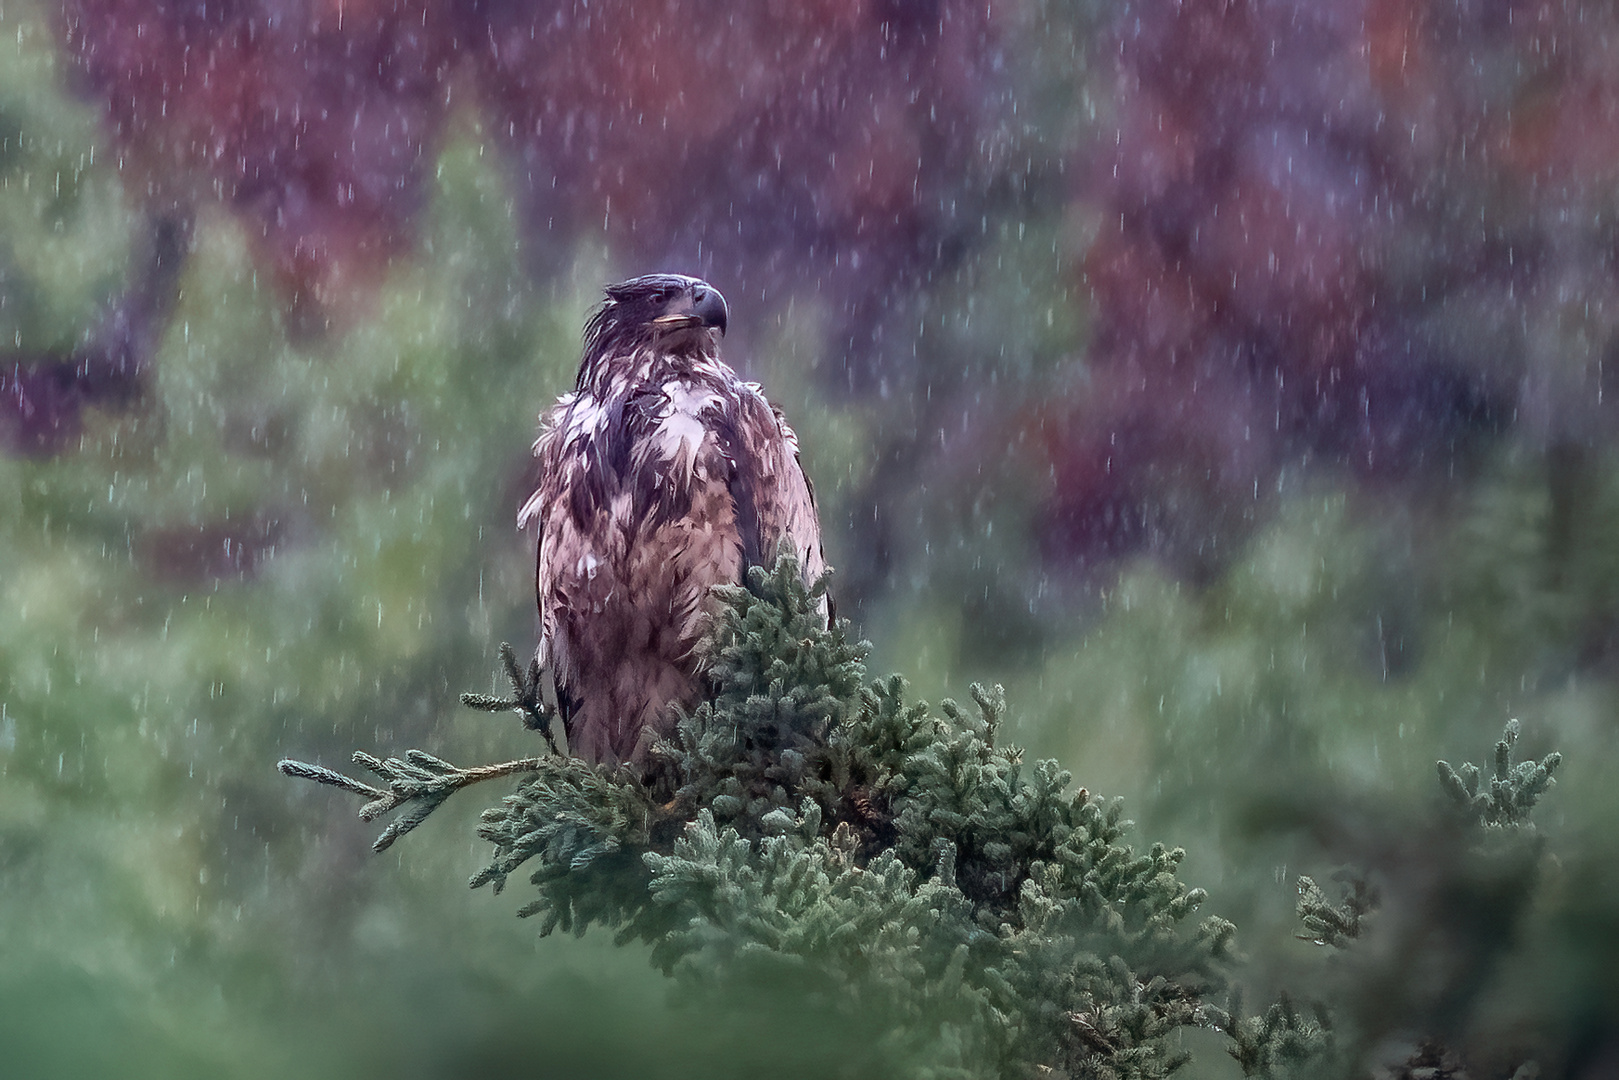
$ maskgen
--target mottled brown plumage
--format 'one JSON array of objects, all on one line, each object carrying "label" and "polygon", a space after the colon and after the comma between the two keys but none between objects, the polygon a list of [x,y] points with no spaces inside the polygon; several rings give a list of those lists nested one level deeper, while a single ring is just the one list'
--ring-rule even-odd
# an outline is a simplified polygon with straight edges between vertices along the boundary
[{"label": "mottled brown plumage", "polygon": [[782,539],[798,554],[807,580],[825,570],[812,489],[799,464],[796,435],[755,384],[744,382],[717,355],[729,312],[719,291],[694,278],[658,273],[615,284],[588,323],[576,387],[544,414],[534,450],[540,479],[518,513],[518,524],[537,533],[536,587],[541,623],[537,660],[551,674],[571,751],[593,762],[644,765],[652,742],[673,727],[672,705],[693,707],[705,694],[699,643],[712,616],[711,586],[742,581],[747,567],[769,561]]}]

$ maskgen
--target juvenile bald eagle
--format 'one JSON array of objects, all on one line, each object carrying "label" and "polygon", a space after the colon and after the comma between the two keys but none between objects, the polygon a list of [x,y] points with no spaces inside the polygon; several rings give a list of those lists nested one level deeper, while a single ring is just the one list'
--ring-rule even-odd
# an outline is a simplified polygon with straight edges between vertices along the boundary
[{"label": "juvenile bald eagle", "polygon": [[643,766],[655,738],[673,729],[672,705],[691,708],[706,691],[697,648],[712,616],[711,586],[743,581],[747,566],[768,563],[785,538],[809,581],[825,568],[813,493],[799,462],[797,436],[756,384],[742,381],[719,357],[718,342],[727,327],[728,307],[721,293],[700,279],[656,273],[612,285],[586,325],[576,386],[544,414],[534,447],[539,481],[518,513],[518,524],[537,533],[536,589],[541,623],[537,660],[551,675],[570,750],[590,761]]}]

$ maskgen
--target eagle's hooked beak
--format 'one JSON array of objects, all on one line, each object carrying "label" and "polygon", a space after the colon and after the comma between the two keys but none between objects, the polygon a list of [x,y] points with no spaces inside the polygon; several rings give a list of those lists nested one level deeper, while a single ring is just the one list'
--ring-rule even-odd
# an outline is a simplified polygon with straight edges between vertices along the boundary
[{"label": "eagle's hooked beak", "polygon": [[717,328],[723,337],[728,326],[728,307],[722,293],[707,284],[699,286],[673,303],[667,313],[652,320],[653,324],[677,329],[701,327],[706,328]]}]

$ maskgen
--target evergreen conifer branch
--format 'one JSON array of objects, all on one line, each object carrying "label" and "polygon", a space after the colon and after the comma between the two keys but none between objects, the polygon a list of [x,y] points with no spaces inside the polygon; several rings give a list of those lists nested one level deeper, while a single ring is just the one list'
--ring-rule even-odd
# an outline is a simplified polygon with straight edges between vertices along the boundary
[{"label": "evergreen conifer branch", "polygon": [[553,754],[560,753],[550,724],[557,713],[544,699],[542,670],[536,657],[531,659],[526,669],[519,669],[514,648],[508,642],[502,642],[498,650],[504,671],[512,687],[512,694],[506,698],[474,693],[463,693],[459,699],[464,706],[482,711],[496,712],[515,711],[522,717],[525,729],[540,731]]},{"label": "evergreen conifer branch", "polygon": [[[388,781],[379,788],[317,766],[286,761],[283,771],[363,795],[367,818],[406,806],[378,847],[407,832],[459,786],[494,775],[532,773],[482,819],[478,834],[494,846],[490,861],[469,883],[501,890],[516,870],[527,867],[536,895],[518,914],[541,917],[541,933],[603,925],[650,944],[655,965],[700,987],[744,987],[789,973],[797,984],[883,1022],[892,1052],[965,1075],[998,1075],[1039,1066],[1080,1075],[1159,1080],[1185,1060],[1170,1036],[1181,1027],[1208,1023],[1203,1000],[1224,986],[1234,926],[1218,918],[1190,921],[1206,896],[1177,877],[1184,852],[1158,844],[1139,854],[1126,843],[1122,804],[1095,798],[1053,761],[1026,761],[1022,749],[999,741],[1007,709],[1001,688],[972,687],[972,706],[912,702],[903,678],[866,679],[864,642],[851,641],[847,621],[826,625],[825,578],[806,586],[791,554],[783,553],[769,570],[751,570],[746,585],[715,590],[719,617],[703,652],[714,695],[678,722],[643,774],[605,768],[559,754],[464,771],[417,751],[384,762],[363,753],[355,761]],[[541,673],[501,648],[511,697],[464,696],[470,708],[517,711],[549,740],[553,714],[541,697]]]},{"label": "evergreen conifer branch", "polygon": [[1552,775],[1562,762],[1562,755],[1554,751],[1538,761],[1513,762],[1514,752],[1520,732],[1518,720],[1509,720],[1494,752],[1492,774],[1487,784],[1483,783],[1483,771],[1476,765],[1467,762],[1456,769],[1443,759],[1437,762],[1438,777],[1442,788],[1462,814],[1488,827],[1518,827],[1530,825],[1530,813],[1540,798],[1555,782]]},{"label": "evergreen conifer branch", "polygon": [[1297,883],[1299,894],[1296,911],[1305,928],[1299,937],[1319,945],[1343,948],[1361,935],[1365,918],[1377,909],[1379,898],[1376,891],[1362,876],[1340,872],[1338,876],[1344,883],[1342,903],[1334,905],[1313,879],[1307,876],[1299,876]]},{"label": "evergreen conifer branch", "polygon": [[1300,1011],[1288,995],[1284,994],[1261,1014],[1244,1017],[1241,993],[1234,991],[1229,998],[1227,1011],[1206,1005],[1205,1014],[1210,1025],[1225,1034],[1230,1040],[1229,1053],[1241,1066],[1244,1076],[1261,1080],[1300,1080],[1341,1074],[1342,1066],[1330,1012],[1322,1003],[1314,1003],[1308,1015]]},{"label": "evergreen conifer branch", "polygon": [[387,789],[379,788],[317,765],[284,758],[277,765],[282,774],[340,788],[370,800],[358,811],[361,819],[369,822],[408,804],[410,808],[390,822],[372,845],[379,853],[417,826],[455,791],[466,785],[539,769],[544,759],[531,758],[463,769],[417,749],[408,750],[404,758],[379,759],[362,751],[354,751],[352,761],[387,781]]},{"label": "evergreen conifer branch", "polygon": [[[1476,975],[1513,940],[1515,923],[1530,904],[1538,879],[1542,842],[1532,831],[1530,813],[1551,785],[1562,755],[1552,752],[1539,761],[1514,762],[1514,751],[1521,728],[1511,719],[1494,749],[1490,779],[1474,764],[1437,763],[1438,781],[1460,818],[1428,825],[1437,845],[1469,835],[1474,842],[1451,844],[1426,865],[1422,879],[1403,882],[1404,906],[1431,905],[1430,920],[1469,927],[1473,937],[1433,946],[1424,941],[1423,968],[1453,973],[1430,992],[1431,1000],[1409,997],[1399,1021],[1415,1026],[1443,1022],[1456,1003],[1476,992]],[[1242,1017],[1240,998],[1233,994],[1229,1012],[1208,1010],[1213,1024],[1231,1039],[1229,1051],[1249,1077],[1365,1076],[1364,1062],[1379,1036],[1391,1033],[1374,1028],[1357,1032],[1358,1038],[1340,1039],[1333,1034],[1330,1009],[1320,1002],[1312,1003],[1313,1020],[1300,1013],[1285,995],[1259,1016]],[[1299,877],[1297,913],[1305,929],[1299,938],[1341,949],[1368,934],[1368,917],[1378,909],[1381,897],[1362,874],[1342,871],[1337,875],[1344,885],[1341,903],[1334,904],[1311,877]],[[1468,1076],[1462,1054],[1427,1036],[1406,1061],[1378,1075],[1415,1077]],[[1387,1023],[1385,1002],[1375,1010]]]},{"label": "evergreen conifer branch", "polygon": [[[1187,1060],[1173,1035],[1189,1025],[1218,1029],[1247,1076],[1269,1078],[1357,1074],[1365,1035],[1337,1036],[1325,1005],[1300,1010],[1286,997],[1248,1017],[1229,983],[1235,927],[1217,916],[1193,920],[1207,896],[1179,879],[1184,851],[1161,844],[1132,848],[1122,803],[1094,797],[1054,761],[1032,761],[1001,737],[1008,709],[1001,688],[971,687],[971,705],[913,701],[903,677],[866,678],[867,643],[852,640],[847,621],[826,625],[826,578],[806,585],[790,552],[768,569],[751,569],[745,585],[715,590],[718,617],[702,652],[713,695],[674,724],[644,772],[601,767],[560,753],[465,770],[417,750],[384,760],[359,752],[353,760],[384,782],[375,785],[314,765],[284,760],[281,771],[360,795],[365,820],[401,811],[376,842],[379,851],[416,825],[458,788],[492,777],[527,774],[512,793],[483,814],[477,833],[494,851],[469,884],[499,892],[522,867],[535,891],[517,914],[540,917],[541,933],[600,925],[650,945],[655,966],[698,989],[742,991],[788,982],[885,1031],[883,1048],[925,1072],[969,1076],[1040,1074],[1162,1080]],[[1458,854],[1460,881],[1502,886],[1504,919],[1526,902],[1534,874],[1534,838],[1521,830],[1562,759],[1515,763],[1515,721],[1497,745],[1489,777],[1478,766],[1438,764],[1440,783],[1453,802],[1498,842]],[[1346,877],[1337,903],[1310,878],[1299,878],[1298,912],[1306,939],[1341,948],[1366,934],[1379,898],[1363,878]],[[463,695],[472,709],[516,712],[556,750],[541,670],[501,647],[510,696]]]}]

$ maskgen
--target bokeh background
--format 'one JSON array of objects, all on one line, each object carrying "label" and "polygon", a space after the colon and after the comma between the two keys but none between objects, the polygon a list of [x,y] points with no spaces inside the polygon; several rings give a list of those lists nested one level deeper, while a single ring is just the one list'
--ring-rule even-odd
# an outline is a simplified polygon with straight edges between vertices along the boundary
[{"label": "bokeh background", "polygon": [[[1481,760],[1509,717],[1522,719],[1525,753],[1565,752],[1561,782],[1539,815],[1555,867],[1527,915],[1503,931],[1460,1025],[1582,1076],[1619,1068],[1619,765],[1619,400],[1619,57],[1619,15],[1605,5],[1530,0],[856,1],[702,4],[689,0],[4,0],[0,29],[0,1075],[31,1076],[884,1075],[889,1068],[823,1004],[794,999],[697,1008],[609,933],[545,940],[512,915],[524,897],[465,890],[482,856],[471,829],[494,789],[460,796],[383,858],[340,794],[285,780],[273,764],[421,747],[465,765],[535,752],[518,725],[458,709],[459,691],[492,689],[498,642],[532,642],[531,558],[512,525],[536,412],[571,383],[582,321],[604,282],[658,268],[702,274],[731,299],[728,357],[786,409],[820,495],[841,610],[923,697],[962,696],[974,678],[1007,686],[1018,741],[1128,804],[1142,839],[1186,846],[1185,872],[1238,927],[1250,994],[1310,993],[1321,951],[1293,936],[1294,877],[1350,865],[1410,869],[1438,758]],[[1187,1075],[1238,1076],[1211,1035]]]}]

